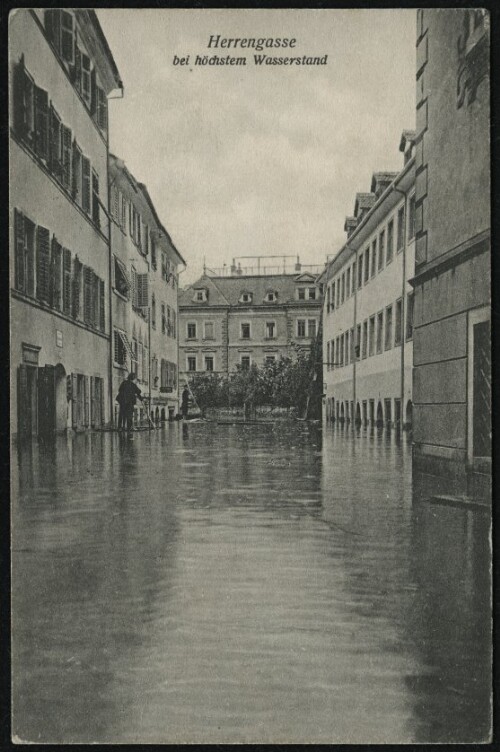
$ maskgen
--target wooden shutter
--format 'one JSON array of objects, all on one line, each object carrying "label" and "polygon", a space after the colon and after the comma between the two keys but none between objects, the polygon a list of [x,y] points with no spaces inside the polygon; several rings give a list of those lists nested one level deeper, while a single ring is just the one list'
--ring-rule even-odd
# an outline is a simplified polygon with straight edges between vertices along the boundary
[{"label": "wooden shutter", "polygon": [[92,170],[92,220],[98,227],[100,224],[99,198],[99,178],[95,170]]},{"label": "wooden shutter", "polygon": [[82,156],[82,207],[84,211],[88,214],[90,213],[90,181],[91,173],[90,162],[87,158]]},{"label": "wooden shutter", "polygon": [[23,291],[25,290],[25,234],[24,215],[15,208],[14,213],[15,254],[15,285],[16,289]]},{"label": "wooden shutter", "polygon": [[44,160],[48,160],[49,148],[49,101],[47,92],[35,85],[34,88],[34,121],[35,139],[34,148],[39,157]]},{"label": "wooden shutter", "polygon": [[136,274],[137,296],[137,303],[138,307],[143,308],[147,308],[149,304],[148,273]]},{"label": "wooden shutter", "polygon": [[82,153],[75,139],[72,146],[72,197],[77,200],[80,205],[82,201],[81,197],[82,191]]},{"label": "wooden shutter", "polygon": [[63,313],[70,315],[71,311],[71,251],[64,247],[62,251],[63,255],[63,264],[62,305]]},{"label": "wooden shutter", "polygon": [[31,427],[29,418],[30,402],[28,391],[28,382],[27,365],[21,364],[18,368],[18,388],[17,392],[18,410],[18,434],[21,436],[29,435]]},{"label": "wooden shutter", "polygon": [[70,128],[63,125],[61,127],[62,162],[62,181],[64,186],[68,191],[72,189],[72,134]]},{"label": "wooden shutter", "polygon": [[71,374],[71,399],[72,427],[77,428],[79,423],[78,416],[78,378],[76,374]]},{"label": "wooden shutter", "polygon": [[33,96],[34,82],[26,70],[24,63],[24,56],[21,56],[20,62],[15,66],[14,73],[14,125],[18,136],[24,140],[31,142],[34,116]]},{"label": "wooden shutter", "polygon": [[137,274],[135,268],[132,267],[131,272],[131,302],[133,307],[137,307]]},{"label": "wooden shutter", "polygon": [[97,111],[97,93],[96,72],[94,67],[90,74],[90,109],[92,116],[96,115]]},{"label": "wooden shutter", "polygon": [[35,224],[25,216],[24,221],[25,253],[25,292],[29,295],[34,297],[35,293]]},{"label": "wooden shutter", "polygon": [[95,392],[95,378],[92,376],[90,376],[90,419],[91,427],[94,427],[96,423],[96,415]]},{"label": "wooden shutter", "polygon": [[74,260],[72,296],[72,313],[74,318],[79,318],[80,314],[80,301],[81,297],[82,275],[82,265],[77,256]]},{"label": "wooden shutter", "polygon": [[91,268],[87,266],[83,266],[83,318],[87,324],[92,324],[92,284],[93,272]]},{"label": "wooden shutter", "polygon": [[90,424],[89,417],[90,419],[89,412],[89,380],[87,376],[84,376],[83,379],[84,388],[83,392],[84,410],[84,423],[85,427],[89,427],[89,422]]},{"label": "wooden shutter", "polygon": [[108,126],[108,120],[107,99],[105,93],[103,89],[97,86],[97,121],[98,125],[102,130],[106,131]]},{"label": "wooden shutter", "polygon": [[106,327],[105,326],[105,284],[103,280],[99,280],[99,312],[100,316],[99,323],[99,328],[104,332]]},{"label": "wooden shutter", "polygon": [[37,226],[36,237],[37,269],[37,296],[39,300],[49,303],[49,277],[50,255],[50,235],[49,230],[41,226]]},{"label": "wooden shutter", "polygon": [[56,111],[51,104],[50,111],[50,125],[49,154],[49,168],[57,179],[62,180],[61,143],[61,121]]},{"label": "wooden shutter", "polygon": [[61,310],[61,271],[62,249],[54,235],[51,242],[51,258],[49,284],[49,301],[52,307],[58,310]]},{"label": "wooden shutter", "polygon": [[54,46],[59,54],[61,50],[61,10],[46,10],[44,18],[45,22],[45,30],[50,41]]},{"label": "wooden shutter", "polygon": [[71,78],[76,88],[80,93],[82,84],[81,80],[82,76],[82,54],[75,41],[74,54],[74,64],[71,69]]},{"label": "wooden shutter", "polygon": [[72,65],[74,62],[74,50],[75,46],[74,21],[72,14],[62,9],[60,12],[61,23],[61,50],[62,58]]},{"label": "wooden shutter", "polygon": [[90,105],[91,89],[91,71],[90,58],[86,54],[82,53],[81,56],[81,63],[82,73],[81,80],[82,84],[81,91],[83,97],[88,105]]}]

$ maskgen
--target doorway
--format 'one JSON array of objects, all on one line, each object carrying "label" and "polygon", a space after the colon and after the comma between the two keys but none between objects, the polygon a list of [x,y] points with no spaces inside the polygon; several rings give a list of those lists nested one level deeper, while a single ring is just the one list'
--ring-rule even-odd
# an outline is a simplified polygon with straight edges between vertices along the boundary
[{"label": "doorway", "polygon": [[18,407],[18,436],[24,438],[37,435],[38,425],[38,367],[23,364],[18,367],[18,389],[17,393]]}]

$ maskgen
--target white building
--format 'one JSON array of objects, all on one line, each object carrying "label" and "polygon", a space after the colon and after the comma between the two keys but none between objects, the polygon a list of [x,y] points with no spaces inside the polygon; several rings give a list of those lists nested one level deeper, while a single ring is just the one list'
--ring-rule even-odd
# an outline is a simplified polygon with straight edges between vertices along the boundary
[{"label": "white building", "polygon": [[370,193],[357,193],[353,217],[346,218],[347,241],[329,264],[321,280],[324,286],[323,323],[323,344],[324,416],[327,420],[348,421],[372,425],[408,426],[412,423],[413,309],[413,291],[409,281],[414,275],[415,201],[414,197],[415,175],[413,151],[414,132],[404,131],[399,149],[405,154],[405,165],[399,173],[377,173],[373,175]]}]

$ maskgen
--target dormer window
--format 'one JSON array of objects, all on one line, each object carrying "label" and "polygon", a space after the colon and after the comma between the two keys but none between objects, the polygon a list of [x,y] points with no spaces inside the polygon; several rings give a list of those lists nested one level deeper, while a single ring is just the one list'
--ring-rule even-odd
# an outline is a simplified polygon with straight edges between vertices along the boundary
[{"label": "dormer window", "polygon": [[195,290],[194,294],[193,299],[194,302],[203,303],[208,301],[208,293],[207,289],[203,288]]},{"label": "dormer window", "polygon": [[276,302],[277,298],[277,292],[271,290],[266,293],[265,300],[267,302]]},{"label": "dormer window", "polygon": [[253,298],[253,294],[251,292],[243,291],[240,296],[239,301],[240,303],[249,304],[247,303],[252,303]]}]

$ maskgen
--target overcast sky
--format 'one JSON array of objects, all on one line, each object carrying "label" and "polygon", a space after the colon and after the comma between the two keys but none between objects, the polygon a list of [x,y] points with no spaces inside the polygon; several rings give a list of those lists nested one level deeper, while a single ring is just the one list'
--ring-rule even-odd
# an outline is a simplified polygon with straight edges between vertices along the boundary
[{"label": "overcast sky", "polygon": [[[344,217],[352,213],[356,191],[369,191],[373,171],[402,168],[399,140],[403,129],[415,127],[415,10],[180,10],[143,10],[99,9],[97,13],[124,83],[125,97],[110,104],[111,151],[123,158],[133,175],[147,186],[162,221],[189,265],[181,283],[191,282],[201,273],[204,256],[208,266],[219,267],[240,255],[298,254],[304,264],[323,263],[326,255],[335,253],[344,241]],[[260,67],[253,65],[253,49],[236,53],[248,57],[246,67],[195,66],[195,55],[228,55],[228,50],[207,48],[210,34],[226,37],[296,37],[294,55],[329,56],[326,66]],[[173,66],[173,57],[190,54],[190,66]],[[269,55],[284,55],[281,50],[266,50]]]}]

